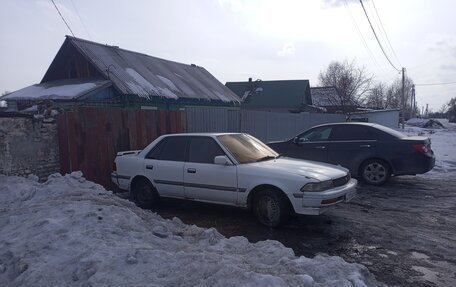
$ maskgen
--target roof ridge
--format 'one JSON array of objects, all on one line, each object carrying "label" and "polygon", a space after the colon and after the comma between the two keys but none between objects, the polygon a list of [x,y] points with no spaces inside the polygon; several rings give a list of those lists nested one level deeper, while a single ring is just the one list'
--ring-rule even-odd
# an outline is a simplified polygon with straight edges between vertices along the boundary
[{"label": "roof ridge", "polygon": [[163,61],[170,62],[181,65],[194,67],[197,68],[204,68],[193,64],[187,64],[171,60],[161,58],[153,56],[143,53],[126,49],[120,47],[115,45],[103,44],[101,43],[88,40],[67,35],[66,34],[66,38],[72,41],[78,41],[93,44],[104,47],[121,50],[125,52],[132,53],[152,58]]}]

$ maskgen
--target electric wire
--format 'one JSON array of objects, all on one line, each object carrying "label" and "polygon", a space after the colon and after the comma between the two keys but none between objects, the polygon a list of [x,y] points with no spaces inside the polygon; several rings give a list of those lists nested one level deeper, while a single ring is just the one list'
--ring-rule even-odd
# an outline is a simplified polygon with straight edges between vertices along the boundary
[{"label": "electric wire", "polygon": [[67,27],[71,33],[74,38],[75,36],[73,32],[68,24],[61,13],[54,1],[55,0],[51,0],[51,1],[56,9],[58,13]]},{"label": "electric wire", "polygon": [[380,17],[374,1],[372,0],[369,1],[371,2],[376,14],[380,24],[381,30],[383,30],[383,34],[384,34],[387,41],[387,43],[394,57],[401,67],[402,65],[393,48],[390,41],[387,33],[384,27]]},{"label": "electric wire", "polygon": [[456,82],[446,82],[442,83],[433,83],[419,84],[415,84],[415,86],[429,86],[444,85],[449,85],[456,84]]},{"label": "electric wire", "polygon": [[358,33],[358,35],[361,39],[364,45],[364,46],[368,53],[369,58],[370,58],[378,69],[384,74],[385,72],[381,66],[378,63],[372,51],[367,44],[367,43],[352,13],[347,2],[347,0],[344,0],[344,4],[347,11]]},{"label": "electric wire", "polygon": [[92,40],[91,34],[89,32],[85,24],[82,19],[82,17],[81,17],[79,12],[73,0],[71,0],[72,5],[78,17],[79,18],[82,25],[89,38]]},{"label": "electric wire", "polygon": [[384,55],[392,67],[399,72],[401,71],[400,69],[396,68],[396,67],[392,62],[386,53],[384,48],[379,39],[376,32],[375,31],[374,27],[373,27],[366,10],[362,1],[363,0],[359,0],[365,14],[370,26],[377,41]]}]

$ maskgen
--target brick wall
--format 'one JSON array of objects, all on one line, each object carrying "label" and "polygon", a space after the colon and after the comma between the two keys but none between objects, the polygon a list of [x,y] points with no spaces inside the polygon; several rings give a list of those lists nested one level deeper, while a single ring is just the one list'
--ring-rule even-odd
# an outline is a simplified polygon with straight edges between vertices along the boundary
[{"label": "brick wall", "polygon": [[56,121],[47,122],[40,119],[36,119],[29,117],[0,117],[0,173],[7,175],[16,175],[23,176],[31,174],[37,175],[40,180],[45,180],[49,174],[60,172],[59,157],[59,151],[57,127]]}]

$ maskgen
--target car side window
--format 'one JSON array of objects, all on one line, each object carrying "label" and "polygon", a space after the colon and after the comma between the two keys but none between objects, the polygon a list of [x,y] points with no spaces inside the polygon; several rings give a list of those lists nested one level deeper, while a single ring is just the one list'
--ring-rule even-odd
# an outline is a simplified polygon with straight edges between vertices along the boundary
[{"label": "car side window", "polygon": [[319,127],[306,132],[298,136],[298,142],[302,143],[305,142],[313,142],[324,141],[328,141],[330,137],[332,129],[332,127]]},{"label": "car side window", "polygon": [[376,134],[372,131],[371,131],[369,127],[364,126],[352,125],[341,125],[335,127],[331,139],[333,141],[345,141],[368,140],[376,140],[377,138]]},{"label": "car side window", "polygon": [[147,154],[146,158],[151,159],[163,160],[170,161],[185,161],[186,149],[187,147],[188,137],[178,136],[173,137],[169,137],[165,138],[160,142]]},{"label": "car side window", "polygon": [[189,162],[200,163],[214,164],[214,159],[216,156],[225,155],[224,151],[220,147],[218,143],[213,139],[209,137],[194,137],[190,139],[189,152]]}]

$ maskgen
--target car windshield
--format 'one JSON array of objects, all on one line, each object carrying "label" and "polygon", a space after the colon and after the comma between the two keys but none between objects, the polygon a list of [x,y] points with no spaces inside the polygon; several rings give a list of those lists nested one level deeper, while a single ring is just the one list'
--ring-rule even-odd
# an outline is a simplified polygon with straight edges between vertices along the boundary
[{"label": "car windshield", "polygon": [[259,140],[249,135],[245,134],[228,134],[226,135],[221,135],[217,137],[220,142],[231,154],[240,164],[247,163],[269,160],[277,158],[280,155]]}]

